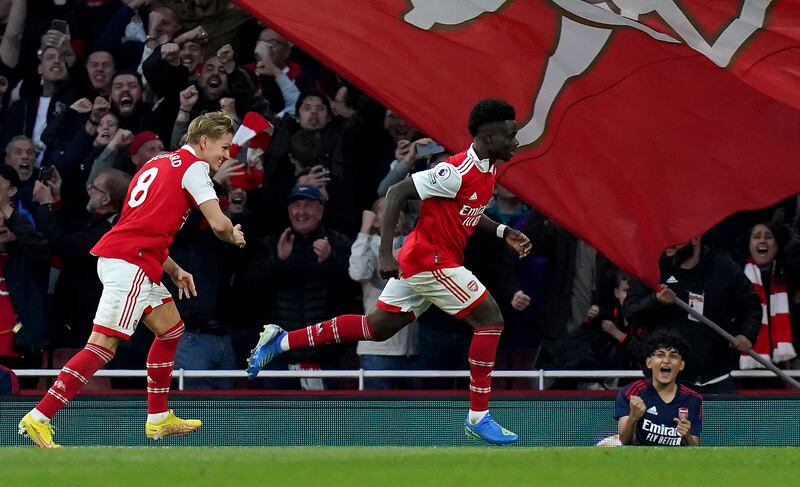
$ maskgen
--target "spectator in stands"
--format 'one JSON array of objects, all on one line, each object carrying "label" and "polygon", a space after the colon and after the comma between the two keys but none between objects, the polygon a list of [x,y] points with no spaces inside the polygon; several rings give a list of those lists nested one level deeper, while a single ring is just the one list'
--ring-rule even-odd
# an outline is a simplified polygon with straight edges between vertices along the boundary
[{"label": "spectator in stands", "polygon": [[[93,181],[102,169],[109,168],[115,168],[130,173],[134,167],[129,155],[129,148],[134,138],[134,134],[130,131],[117,126],[116,131],[109,141],[92,163],[91,171],[85,183],[87,185]],[[109,115],[117,117],[113,113]]]},{"label": "spectator in stands", "polygon": [[139,170],[143,164],[155,156],[165,152],[165,148],[163,142],[157,134],[149,130],[145,130],[135,135],[129,147],[129,154],[134,167],[134,172]]},{"label": "spectator in stands", "polygon": [[209,56],[218,51],[222,46],[229,44],[237,51],[240,47],[241,30],[245,24],[254,22],[251,17],[227,0],[160,0],[160,4],[170,7],[176,14],[178,22],[188,29],[201,25],[206,31],[208,35],[208,42],[205,47],[205,55]]},{"label": "spectator in stands", "polygon": [[[288,210],[291,226],[277,235],[270,235],[259,242],[255,253],[248,262],[245,277],[246,287],[254,293],[252,303],[266,303],[265,307],[260,309],[259,324],[263,324],[264,320],[281,324],[286,329],[300,329],[310,322],[323,321],[327,316],[354,309],[355,283],[348,287],[348,262],[352,241],[340,233],[326,228],[321,223],[325,209],[324,198],[318,189],[312,186],[296,186],[289,196]],[[320,367],[329,368],[338,366],[339,352],[335,347],[329,350],[325,347],[318,349],[286,353],[270,365],[276,368]],[[321,381],[304,381],[303,388],[321,388]],[[276,383],[292,389],[292,381]],[[269,382],[270,387],[277,382]]]},{"label": "spectator in stands", "polygon": [[[294,169],[292,173],[276,174],[262,190],[262,197],[271,199],[270,208],[279,208],[296,185],[313,186],[319,190],[325,201],[325,209],[324,222],[326,227],[336,230],[350,237],[357,233],[358,224],[351,185],[331,173],[328,156],[324,151],[323,133],[318,130],[300,129],[291,137],[291,150],[288,156]],[[284,228],[287,222],[285,214],[275,214],[271,226],[272,231]]]},{"label": "spectator in stands", "polygon": [[60,274],[56,282],[53,297],[54,321],[55,327],[53,340],[55,348],[64,347],[71,348],[82,347],[92,330],[94,313],[102,291],[102,286],[97,276],[97,258],[90,254],[90,250],[118,219],[130,180],[130,175],[115,169],[103,169],[88,188],[89,199],[85,208],[88,218],[82,221],[74,221],[73,217],[65,212],[61,199],[62,182],[57,170],[51,180],[44,183],[37,180],[33,196],[39,204],[36,215],[40,230],[47,238],[51,253],[63,261]]},{"label": "spectator in stands", "polygon": [[[744,267],[744,273],[750,281],[762,304],[761,326],[752,350],[764,358],[784,367],[788,366],[788,362],[797,357],[793,343],[793,339],[788,295],[782,259],[787,235],[786,228],[774,222],[764,222],[754,225],[750,232],[748,246],[749,256]],[[744,352],[740,357],[739,364],[741,369],[764,368],[761,364]]]},{"label": "spectator in stands", "polygon": [[702,397],[695,391],[677,383],[677,378],[686,365],[685,357],[690,347],[683,338],[674,332],[660,331],[650,336],[645,345],[647,352],[646,365],[650,373],[646,379],[634,382],[618,393],[615,409],[614,418],[618,421],[619,441],[624,445],[669,446],[696,446],[700,444],[700,436],[702,432]]},{"label": "spectator in stands", "polygon": [[[18,79],[24,76],[19,64],[23,53],[22,48],[23,35],[26,30],[27,0],[12,0],[8,6],[7,16],[2,22],[6,26],[0,42],[0,120],[4,119],[5,113],[13,98],[13,89]],[[1,143],[7,140],[0,138]],[[3,136],[0,130],[0,137]]]},{"label": "spectator in stands", "polygon": [[0,294],[0,331],[4,332],[0,337],[0,363],[13,367],[39,367],[39,353],[49,342],[45,312],[50,258],[47,241],[20,212],[16,210],[12,202],[19,179],[16,171],[7,165],[0,165],[0,274],[0,290],[5,291]]},{"label": "spectator in stands", "polygon": [[142,59],[148,57],[150,53],[161,45],[171,41],[181,30],[182,26],[173,10],[165,6],[157,6],[148,11],[145,7],[146,0],[125,0],[113,17],[107,24],[98,41],[100,48],[111,52],[115,60],[115,65],[119,71],[136,70]]},{"label": "spectator in stands", "polygon": [[5,150],[5,164],[13,168],[17,173],[19,180],[17,187],[17,192],[16,199],[22,202],[22,206],[26,209],[30,209],[31,205],[33,186],[39,174],[39,169],[36,165],[36,151],[31,139],[24,135],[16,135],[8,143]]},{"label": "spectator in stands", "polygon": [[[257,62],[268,62],[266,58],[268,54],[272,64],[292,81],[301,92],[308,91],[318,91],[320,87],[314,77],[307,72],[302,65],[291,58],[294,44],[273,29],[267,27],[260,32],[254,53]],[[275,101],[275,86],[268,83],[261,86],[271,104]],[[278,111],[278,107],[273,111]]]},{"label": "spectator in stands", "polygon": [[[529,285],[530,278],[524,274],[533,263],[531,257],[521,260],[501,246],[497,246],[497,239],[482,238],[478,235],[470,241],[467,248],[468,256],[474,260],[471,269],[476,270],[486,266],[486,270],[481,272],[487,275],[484,281],[492,294],[506,299],[498,301],[505,319],[504,331],[499,344],[496,364],[499,369],[526,370],[532,369],[538,342],[535,335],[534,318],[528,311],[532,304],[533,297],[539,297]],[[495,184],[494,196],[485,211],[485,215],[497,222],[521,231],[531,211],[518,197],[499,184]],[[506,382],[507,388],[530,388],[531,381],[514,379]],[[487,267],[484,261],[485,252],[490,252],[494,255],[506,255],[499,262]],[[489,277],[493,272],[495,277]]]},{"label": "spectator in stands", "polygon": [[[273,45],[278,45],[279,41],[271,38],[264,40],[260,37],[255,46],[254,55],[256,63],[254,72],[258,79],[258,83],[265,98],[268,103],[269,110],[279,118],[286,114],[296,115],[295,107],[300,91],[290,75],[297,77],[297,73],[292,73],[291,69],[285,65],[286,60],[283,61],[284,67],[280,67],[275,63],[280,62],[280,56],[277,56]],[[267,32],[271,29],[267,29],[261,33]]]},{"label": "spectator in stands", "polygon": [[173,41],[169,41],[159,46],[148,56],[142,61],[142,72],[148,84],[158,98],[176,94],[190,83],[196,83],[198,75],[197,68],[203,60],[202,51],[202,46],[207,39],[206,33],[201,26],[178,35]]},{"label": "spectator in stands", "polygon": [[86,69],[89,82],[91,86],[91,90],[88,97],[93,100],[95,96],[109,97],[110,93],[112,80],[116,72],[114,58],[110,52],[102,50],[98,50],[91,53],[86,59]]},{"label": "spectator in stands", "polygon": [[[451,156],[443,147],[441,151],[431,153],[425,157],[420,157],[417,153],[417,147],[437,143],[428,138],[422,138],[411,142],[404,140],[398,141],[395,152],[395,160],[390,163],[389,171],[378,184],[377,193],[379,197],[384,197],[390,186],[403,180],[411,174],[424,169],[429,169]],[[421,200],[408,201],[404,210],[410,227],[416,223],[420,210]]]},{"label": "spectator in stands", "polygon": [[622,306],[627,296],[631,279],[629,275],[619,270],[616,275],[614,294],[615,298],[619,302],[619,306],[615,308],[611,317],[602,317],[601,324],[602,330],[617,342],[627,354],[629,358],[635,361],[635,363],[641,363],[646,354],[641,341],[642,327],[637,327],[627,321],[622,312]]},{"label": "spectator in stands", "polygon": [[337,90],[333,99],[331,102],[332,115],[348,119],[353,116],[360,100],[361,96],[361,91],[348,82],[344,82]]},{"label": "spectator in stands", "polygon": [[[370,313],[375,309],[377,300],[387,281],[379,276],[378,269],[378,254],[380,242],[380,224],[386,201],[382,198],[376,201],[373,211],[365,210],[362,215],[361,229],[351,248],[349,271],[350,277],[362,285],[362,299],[365,313]],[[384,342],[359,341],[357,347],[361,368],[367,370],[406,370],[418,368],[417,351],[418,325],[415,321]],[[365,388],[373,389],[413,388],[417,381],[412,381],[390,378],[365,379]],[[405,239],[405,232],[401,229],[394,234],[393,249],[398,252]],[[397,226],[403,227],[405,223],[402,215]]]},{"label": "spectator in stands", "polygon": [[135,72],[123,72],[116,73],[112,80],[110,99],[112,112],[117,116],[120,126],[135,133],[152,128],[153,115],[150,105],[144,102],[142,92],[142,86],[139,76]]},{"label": "spectator in stands", "polygon": [[47,47],[42,50],[38,72],[41,77],[41,84],[35,86],[25,83],[25,90],[21,90],[19,99],[10,105],[6,114],[0,137],[0,147],[5,147],[15,135],[24,135],[32,139],[37,152],[37,164],[45,159],[48,146],[58,146],[61,138],[66,138],[70,134],[53,133],[52,127],[47,127],[53,117],[66,111],[73,101],[73,95],[69,80],[69,75],[64,53],[56,47]]},{"label": "spectator in stands", "polygon": [[322,153],[328,155],[330,160],[329,169],[340,178],[343,171],[340,167],[340,162],[334,158],[342,135],[342,125],[338,123],[331,123],[331,111],[328,98],[322,93],[315,91],[301,92],[297,100],[295,109],[297,120],[290,117],[282,117],[276,124],[272,141],[265,154],[264,167],[266,179],[283,177],[294,172],[294,168],[289,157],[292,136],[300,129],[313,130],[319,130],[322,136]]},{"label": "spectator in stands", "polygon": [[[181,262],[183,268],[194,276],[195,287],[203,292],[189,300],[181,300],[176,303],[186,328],[175,355],[175,368],[190,370],[232,370],[238,368],[231,338],[231,325],[235,324],[235,316],[226,313],[225,300],[234,300],[229,288],[236,270],[240,267],[237,263],[239,252],[218,240],[200,212],[195,210],[187,219],[182,229],[176,236],[170,248],[170,255]],[[185,387],[191,389],[231,389],[234,385],[233,378],[211,379],[191,378],[185,380]],[[174,285],[167,284],[171,292],[178,292]]]},{"label": "spectator in stands", "polygon": [[82,126],[82,130],[76,130],[65,146],[58,148],[52,159],[52,165],[57,168],[64,181],[61,194],[69,212],[82,214],[87,201],[86,186],[92,167],[92,160],[99,154],[101,149],[96,147],[99,135],[101,123],[104,127],[102,131],[107,131],[109,126],[116,126],[116,117],[110,113],[110,104],[104,97],[96,96],[93,103],[87,98],[83,98],[75,102],[65,114],[61,116],[58,122],[65,126]]},{"label": "spectator in stands", "polygon": [[390,170],[379,183],[377,193],[379,197],[384,197],[390,186],[406,178],[411,174],[420,170],[431,168],[451,155],[442,148],[442,150],[432,153],[426,157],[418,155],[417,148],[421,146],[426,146],[430,144],[438,144],[430,138],[420,138],[412,142],[408,140],[398,140],[395,151],[395,158],[390,164]]},{"label": "spectator in stands", "polygon": [[398,145],[402,145],[400,141],[412,141],[419,138],[417,131],[395,114],[368,97],[362,96],[355,112],[346,122],[341,139],[340,153],[335,158],[342,161],[340,169],[333,165],[334,175],[343,170],[344,177],[353,184],[358,209],[369,209],[376,198],[375,190],[390,170],[391,162],[397,158]]},{"label": "spectator in stands", "polygon": [[[660,266],[662,283],[655,293],[640,281],[632,282],[623,307],[625,318],[646,328],[646,335],[662,328],[675,330],[688,341],[690,348],[682,381],[702,393],[732,393],[736,390],[729,372],[738,367],[739,353],[750,349],[758,334],[761,324],[762,313],[760,301],[744,272],[726,255],[715,252],[701,245],[701,237],[696,237],[683,244],[666,250]],[[735,337],[734,343],[730,344],[710,328],[700,323],[674,304],[676,296]]]},{"label": "spectator in stands", "polygon": [[[616,268],[592,247],[541,215],[536,215],[528,225],[534,250],[537,255],[546,257],[548,261],[542,278],[539,312],[536,318],[536,330],[542,345],[541,361],[545,366],[563,369],[597,368],[602,355],[593,353],[593,343],[595,339],[607,340],[600,328],[600,322],[596,320],[611,316],[614,305],[613,291]],[[597,384],[585,384],[584,387],[601,387]]]}]

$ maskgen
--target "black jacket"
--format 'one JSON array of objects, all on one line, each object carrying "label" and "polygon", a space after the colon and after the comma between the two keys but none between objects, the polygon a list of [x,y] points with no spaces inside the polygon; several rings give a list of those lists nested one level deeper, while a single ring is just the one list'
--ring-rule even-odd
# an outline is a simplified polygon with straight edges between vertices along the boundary
[{"label": "black jacket", "polygon": [[15,339],[15,346],[22,355],[37,353],[50,343],[45,308],[50,262],[50,256],[47,239],[24,217],[15,210],[5,224],[17,239],[7,245],[8,257],[3,267],[3,276],[5,277],[12,304],[22,327]]},{"label": "black jacket", "polygon": [[[28,137],[32,137],[38,109],[41,92],[41,87],[31,89],[29,93],[13,103],[8,107],[0,134],[0,151],[4,155],[7,144],[15,135],[24,135]],[[66,86],[54,94],[48,107],[47,119],[48,123],[43,132],[41,137],[47,148],[43,162],[47,162],[54,148],[62,146],[72,133],[71,129],[65,132],[60,124],[51,124],[50,122],[64,114],[69,110],[69,106],[74,102],[73,90]]]},{"label": "black jacket", "polygon": [[[703,315],[733,335],[743,335],[754,343],[761,325],[762,311],[760,300],[754,291],[751,283],[740,268],[727,255],[704,249],[698,266],[690,270],[672,268],[665,260],[661,264],[661,282],[665,283],[676,293],[677,297],[688,303],[688,292],[703,295]],[[654,292],[641,282],[633,281],[623,306],[624,316],[635,326],[644,328],[648,332],[660,327],[673,328],[685,338],[691,348],[686,355],[686,367],[681,375],[681,380],[689,382],[705,382],[728,373],[737,367],[739,353],[730,347],[727,341],[706,325],[689,319],[688,314],[675,305],[665,306],[657,301]]]},{"label": "black jacket", "polygon": [[96,216],[87,221],[71,223],[62,210],[56,212],[51,205],[41,205],[36,210],[36,218],[40,231],[47,237],[52,254],[63,260],[63,266],[55,286],[53,298],[54,318],[54,339],[59,347],[78,347],[85,343],[91,331],[96,310],[102,291],[102,285],[97,275],[97,257],[90,254],[90,250],[104,234],[112,228],[117,215]]},{"label": "black jacket", "polygon": [[[339,233],[321,226],[306,238],[296,233],[292,253],[284,262],[277,257],[277,244],[280,234],[267,236],[259,242],[255,255],[250,260],[244,277],[250,291],[261,296],[258,302],[267,304],[261,307],[261,318],[278,324],[288,330],[294,330],[326,320],[348,311],[358,310],[359,304],[355,299],[357,287],[348,274],[351,240]],[[333,252],[326,261],[320,263],[312,247],[314,241],[327,236]],[[295,357],[309,358],[317,355],[312,351]]]}]

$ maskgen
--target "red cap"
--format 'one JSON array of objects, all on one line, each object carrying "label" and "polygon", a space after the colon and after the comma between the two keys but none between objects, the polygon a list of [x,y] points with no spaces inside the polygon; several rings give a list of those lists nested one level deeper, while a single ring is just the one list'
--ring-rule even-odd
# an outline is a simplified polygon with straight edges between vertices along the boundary
[{"label": "red cap", "polygon": [[136,154],[139,150],[141,146],[150,141],[155,140],[161,140],[159,136],[155,133],[151,131],[147,130],[139,133],[135,136],[129,148],[129,155],[132,156]]}]

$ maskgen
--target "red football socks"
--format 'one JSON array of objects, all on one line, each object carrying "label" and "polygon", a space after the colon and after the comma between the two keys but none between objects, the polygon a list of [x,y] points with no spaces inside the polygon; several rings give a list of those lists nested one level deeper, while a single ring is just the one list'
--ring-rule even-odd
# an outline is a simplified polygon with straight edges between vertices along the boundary
[{"label": "red football socks", "polygon": [[489,397],[491,390],[491,374],[494,364],[498,344],[503,327],[484,327],[475,329],[468,354],[468,360],[470,368],[470,410],[478,412],[488,410]]},{"label": "red football socks", "polygon": [[177,346],[184,331],[184,323],[180,321],[162,335],[155,338],[151,346],[147,359],[147,382],[148,414],[154,414],[167,412],[167,402]]},{"label": "red football socks", "polygon": [[375,335],[365,315],[342,315],[327,321],[289,332],[288,337],[289,349],[307,348],[332,343],[340,343],[363,340],[375,341]]},{"label": "red football socks", "polygon": [[56,380],[36,407],[38,411],[48,418],[51,418],[72,399],[96,372],[107,364],[114,356],[114,352],[104,347],[88,342],[84,349],[75,354],[62,369]]}]

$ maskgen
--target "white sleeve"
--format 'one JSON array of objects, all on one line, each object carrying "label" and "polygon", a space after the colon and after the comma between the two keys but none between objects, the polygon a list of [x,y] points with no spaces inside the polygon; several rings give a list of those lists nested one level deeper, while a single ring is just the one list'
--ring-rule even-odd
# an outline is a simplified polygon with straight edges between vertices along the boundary
[{"label": "white sleeve", "polygon": [[455,167],[446,162],[441,162],[433,168],[412,174],[412,180],[422,200],[433,197],[454,198],[460,189],[462,180],[461,175],[457,172]]},{"label": "white sleeve", "polygon": [[183,175],[182,184],[183,189],[187,190],[193,198],[197,206],[212,199],[218,199],[215,191],[214,186],[209,174],[209,167],[208,163],[201,161],[197,161],[190,166]]}]

